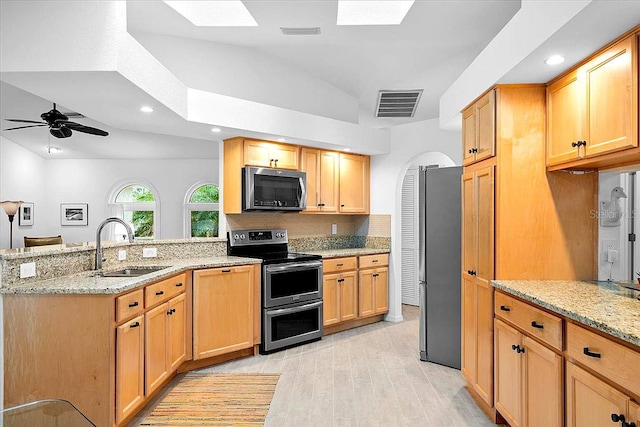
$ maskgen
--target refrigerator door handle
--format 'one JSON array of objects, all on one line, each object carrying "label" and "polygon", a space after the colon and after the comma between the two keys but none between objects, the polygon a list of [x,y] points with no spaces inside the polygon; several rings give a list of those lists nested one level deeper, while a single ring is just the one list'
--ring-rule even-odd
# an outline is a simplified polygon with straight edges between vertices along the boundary
[{"label": "refrigerator door handle", "polygon": [[427,341],[426,332],[426,280],[419,280],[419,305],[420,309],[419,326],[419,340],[420,360],[424,361],[428,360],[427,356],[426,339]]}]

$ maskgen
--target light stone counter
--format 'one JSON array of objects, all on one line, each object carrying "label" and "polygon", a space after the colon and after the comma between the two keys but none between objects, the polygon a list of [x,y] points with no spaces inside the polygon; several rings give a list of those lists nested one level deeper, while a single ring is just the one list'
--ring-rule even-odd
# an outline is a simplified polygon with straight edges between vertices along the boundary
[{"label": "light stone counter", "polygon": [[0,294],[116,294],[142,286],[180,273],[187,270],[253,264],[260,264],[260,259],[228,256],[217,256],[182,260],[156,260],[152,262],[136,263],[135,267],[167,266],[167,268],[136,277],[94,277],[92,270],[38,281],[30,281],[23,284],[19,282],[0,288]]},{"label": "light stone counter", "polygon": [[640,292],[624,288],[607,282],[527,280],[517,281],[498,280],[491,283],[495,288],[579,322],[640,347],[640,302],[637,298]]},{"label": "light stone counter", "polygon": [[306,253],[323,256],[321,258],[330,258],[343,257],[354,256],[367,255],[388,253],[391,251],[388,249],[362,248],[348,248],[346,249],[315,250],[307,251],[304,252]]}]

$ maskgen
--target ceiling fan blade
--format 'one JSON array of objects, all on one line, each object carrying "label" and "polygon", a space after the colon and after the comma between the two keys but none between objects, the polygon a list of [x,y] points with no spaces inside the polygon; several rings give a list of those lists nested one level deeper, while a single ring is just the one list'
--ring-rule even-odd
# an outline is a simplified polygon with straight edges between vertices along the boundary
[{"label": "ceiling fan blade", "polygon": [[108,136],[108,132],[95,128],[86,126],[78,123],[66,121],[59,121],[59,120],[55,122],[60,124],[64,127],[80,132],[101,136]]},{"label": "ceiling fan blade", "polygon": [[52,127],[50,130],[51,135],[52,135],[57,138],[67,138],[71,136],[72,132],[71,130],[63,126],[59,126],[61,127]]},{"label": "ceiling fan blade", "polygon": [[23,126],[11,128],[3,129],[3,131],[14,130],[26,128],[36,127],[47,126],[49,125],[43,124],[39,124],[37,125],[33,125]]},{"label": "ceiling fan blade", "polygon": [[7,121],[25,123],[32,123],[43,124],[43,122],[41,121],[23,120],[21,119],[4,119]]}]

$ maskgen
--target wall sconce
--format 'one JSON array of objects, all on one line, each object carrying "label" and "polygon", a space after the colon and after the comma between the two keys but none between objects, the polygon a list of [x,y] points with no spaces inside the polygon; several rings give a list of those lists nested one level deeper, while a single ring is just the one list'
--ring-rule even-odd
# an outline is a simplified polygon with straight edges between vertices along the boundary
[{"label": "wall sconce", "polygon": [[12,231],[13,219],[19,208],[23,203],[23,201],[1,201],[0,205],[4,210],[8,216],[10,224],[10,248],[12,248]]}]

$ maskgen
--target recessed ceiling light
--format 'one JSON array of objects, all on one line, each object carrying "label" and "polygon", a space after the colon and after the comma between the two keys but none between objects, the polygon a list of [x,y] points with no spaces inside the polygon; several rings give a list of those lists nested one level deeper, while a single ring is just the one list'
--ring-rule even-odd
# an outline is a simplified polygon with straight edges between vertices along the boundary
[{"label": "recessed ceiling light", "polygon": [[152,108],[148,106],[142,106],[140,109],[140,111],[147,113],[150,113],[154,111],[153,108]]},{"label": "recessed ceiling light", "polygon": [[344,148],[343,151],[347,152],[351,152],[351,149],[349,148]]},{"label": "recessed ceiling light", "polygon": [[215,127],[211,129],[211,132],[216,133],[220,133],[221,131],[221,129],[216,127]]},{"label": "recessed ceiling light", "polygon": [[257,26],[257,23],[242,1],[236,0],[208,1],[199,0],[201,1],[163,1],[168,5],[196,26],[218,26],[222,27],[245,26]]},{"label": "recessed ceiling light", "polygon": [[278,138],[277,140],[280,142],[284,142],[287,140],[284,138]]},{"label": "recessed ceiling light", "polygon": [[62,151],[63,150],[59,147],[55,146],[48,146],[47,148],[47,152],[50,153],[58,153]]},{"label": "recessed ceiling light", "polygon": [[359,0],[338,0],[337,25],[397,25],[401,23],[412,6],[415,1],[393,0],[375,0],[371,1]]},{"label": "recessed ceiling light", "polygon": [[563,56],[559,55],[553,55],[545,60],[545,63],[548,65],[556,65],[561,63],[565,61],[565,59]]}]

